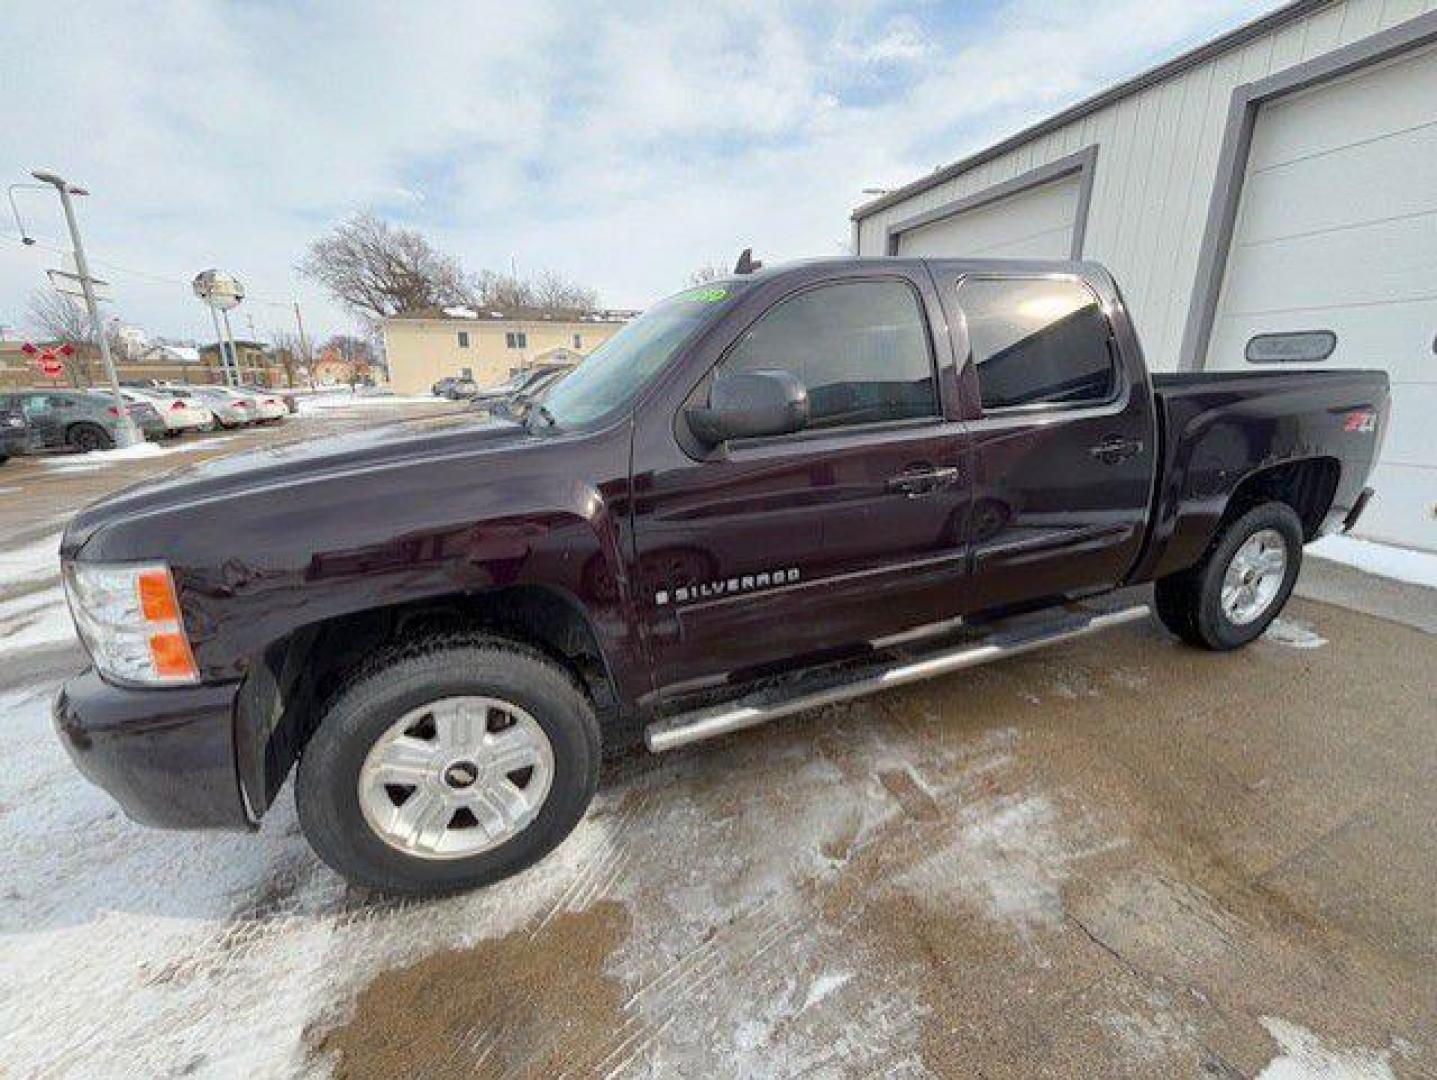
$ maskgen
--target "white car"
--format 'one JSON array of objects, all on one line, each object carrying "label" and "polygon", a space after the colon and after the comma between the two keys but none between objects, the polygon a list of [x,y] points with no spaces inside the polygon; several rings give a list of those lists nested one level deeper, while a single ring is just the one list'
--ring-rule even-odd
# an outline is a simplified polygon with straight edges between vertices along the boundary
[{"label": "white car", "polygon": [[[193,393],[213,414],[220,427],[230,429],[257,422],[259,418],[257,406],[252,398],[222,386],[211,385],[193,387]],[[166,391],[172,394],[178,392],[171,388]]]},{"label": "white car", "polygon": [[247,387],[237,391],[255,402],[258,422],[265,422],[282,419],[289,415],[289,410],[282,397],[259,388]]},{"label": "white car", "polygon": [[192,431],[212,431],[217,422],[214,413],[197,398],[178,388],[168,388],[149,390],[123,388],[121,392],[127,401],[146,401],[155,407],[164,423],[167,435],[176,435]]}]

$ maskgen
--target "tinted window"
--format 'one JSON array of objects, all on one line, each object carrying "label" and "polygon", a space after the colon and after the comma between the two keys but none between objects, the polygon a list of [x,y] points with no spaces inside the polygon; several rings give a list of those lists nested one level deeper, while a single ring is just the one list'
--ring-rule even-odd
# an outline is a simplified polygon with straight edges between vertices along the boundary
[{"label": "tinted window", "polygon": [[1054,403],[1073,404],[1102,402],[1115,393],[1117,376],[1108,320],[1095,295],[1082,283],[1064,280],[973,280],[963,282],[958,292],[985,409]]},{"label": "tinted window", "polygon": [[809,290],[774,306],[742,336],[721,365],[725,373],[772,369],[788,370],[802,380],[809,393],[811,428],[831,427],[935,415],[937,403],[931,359],[921,308],[911,288],[900,281],[838,283]]}]

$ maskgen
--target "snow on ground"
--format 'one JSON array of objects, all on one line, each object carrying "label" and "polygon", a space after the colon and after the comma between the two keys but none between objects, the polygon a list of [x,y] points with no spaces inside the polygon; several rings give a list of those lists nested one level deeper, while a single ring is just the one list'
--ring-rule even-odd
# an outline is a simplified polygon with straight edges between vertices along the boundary
[{"label": "snow on ground", "polygon": [[536,918],[607,838],[603,820],[585,823],[543,866],[496,889],[427,904],[385,901],[351,890],[312,856],[298,832],[292,801],[284,794],[257,834],[166,832],[132,824],[106,794],[84,781],[62,749],[48,718],[53,686],[37,686],[0,696],[0,862],[6,869],[0,887],[0,1028],[4,1075],[112,1077],[176,1075],[274,1077],[308,1074],[304,1030],[379,968],[475,937],[502,934]]},{"label": "snow on ground", "polygon": [[133,446],[107,450],[92,451],[88,453],[45,455],[35,459],[51,471],[80,472],[90,471],[129,461],[161,457],[171,452],[171,448],[147,441]]},{"label": "snow on ground", "polygon": [[1276,618],[1262,635],[1263,640],[1296,649],[1318,649],[1328,644],[1327,639],[1321,636],[1311,625],[1296,619]]},{"label": "snow on ground", "polygon": [[455,407],[462,404],[428,395],[359,394],[354,396],[347,391],[331,392],[299,397],[300,414],[304,415],[336,409],[430,405]]},{"label": "snow on ground", "polygon": [[1394,1073],[1389,1063],[1391,1052],[1362,1049],[1342,1050],[1329,1048],[1313,1033],[1293,1023],[1275,1017],[1262,1017],[1261,1022],[1281,1048],[1281,1052],[1258,1075],[1257,1080],[1394,1080]]},{"label": "snow on ground", "polygon": [[0,656],[12,651],[62,644],[76,641],[71,618],[62,589],[58,586],[38,592],[32,592],[10,600],[0,601]]},{"label": "snow on ground", "polygon": [[1306,551],[1310,555],[1343,564],[1371,574],[1392,578],[1403,582],[1437,588],[1437,554],[1384,544],[1349,536],[1333,535],[1321,539],[1307,546]]},{"label": "snow on ground", "polygon": [[62,534],[56,533],[20,546],[0,549],[0,593],[10,591],[51,578],[57,578],[59,574],[59,550]]}]

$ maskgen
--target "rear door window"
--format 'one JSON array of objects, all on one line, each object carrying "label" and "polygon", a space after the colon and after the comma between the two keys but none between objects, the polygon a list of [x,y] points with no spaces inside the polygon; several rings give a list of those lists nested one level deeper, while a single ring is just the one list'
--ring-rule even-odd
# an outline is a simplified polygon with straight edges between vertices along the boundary
[{"label": "rear door window", "polygon": [[785,370],[797,376],[807,388],[810,405],[810,428],[829,428],[933,416],[939,412],[932,360],[922,308],[912,288],[900,280],[842,282],[816,287],[779,302],[745,332],[719,367],[726,374],[759,370]]},{"label": "rear door window", "polygon": [[1096,295],[1083,282],[1058,278],[970,278],[960,282],[958,295],[985,411],[1035,406],[1100,404],[1113,398],[1119,390],[1119,376],[1110,323]]}]

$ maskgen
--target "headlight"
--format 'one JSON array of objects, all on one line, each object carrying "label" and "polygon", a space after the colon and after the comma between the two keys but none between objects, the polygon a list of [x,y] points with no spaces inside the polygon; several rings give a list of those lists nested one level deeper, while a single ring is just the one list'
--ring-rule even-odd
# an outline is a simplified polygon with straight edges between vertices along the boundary
[{"label": "headlight", "polygon": [[198,682],[198,673],[182,620],[172,577],[166,564],[109,565],[72,562],[65,564],[64,582],[71,610],[79,635],[100,672],[123,681],[148,684],[188,684]]}]

